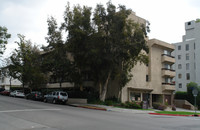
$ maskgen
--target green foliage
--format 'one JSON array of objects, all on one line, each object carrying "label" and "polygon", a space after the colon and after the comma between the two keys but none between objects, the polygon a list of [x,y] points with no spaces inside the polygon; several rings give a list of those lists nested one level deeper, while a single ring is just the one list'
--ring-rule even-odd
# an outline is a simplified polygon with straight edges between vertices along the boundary
[{"label": "green foliage", "polygon": [[45,56],[44,54],[43,57],[43,65],[44,69],[46,72],[50,72],[52,73],[51,78],[55,78],[60,84],[60,87],[62,87],[62,83],[65,81],[70,81],[70,75],[72,72],[72,65],[70,59],[68,59],[66,45],[65,45],[63,40],[62,39],[62,33],[60,29],[58,29],[57,23],[55,19],[52,17],[47,20],[48,24],[48,37],[46,37],[46,39],[49,44],[47,47],[43,47],[43,48],[46,52]]},{"label": "green foliage", "polygon": [[196,23],[199,23],[200,21],[200,19],[198,17],[196,20]]},{"label": "green foliage", "polygon": [[163,105],[163,104],[158,102],[154,102],[152,105],[154,109],[163,110],[164,110],[168,107],[165,105]]},{"label": "green foliage", "polygon": [[126,102],[123,106],[126,108],[137,109],[141,109],[142,107],[141,108],[141,103],[137,102]]},{"label": "green foliage", "polygon": [[138,24],[128,18],[132,11],[124,6],[120,5],[117,7],[110,2],[107,3],[107,8],[100,4],[97,4],[92,17],[91,8],[85,6],[81,7],[78,5],[71,10],[69,3],[66,7],[64,18],[65,22],[62,24],[62,28],[68,33],[66,44],[67,43],[68,50],[73,56],[76,75],[73,81],[77,84],[82,85],[83,83],[84,72],[90,72],[92,79],[98,86],[103,91],[100,95],[101,100],[104,101],[106,96],[107,87],[110,80],[118,80],[120,87],[123,87],[130,79],[132,75],[129,73],[134,66],[138,61],[145,63],[148,63],[148,58],[145,53],[141,53],[141,50],[148,52],[148,48],[145,41],[146,35],[146,31],[143,25]]},{"label": "green foliage", "polygon": [[6,45],[8,42],[8,40],[11,36],[11,34],[7,33],[7,28],[5,27],[0,26],[0,54],[2,55],[3,54],[5,49],[6,49]]},{"label": "green foliage", "polygon": [[[187,99],[190,103],[194,104],[194,97],[192,93],[193,89],[197,89],[199,92],[200,93],[200,87],[199,87],[197,83],[193,82],[189,82],[191,83],[187,84]],[[197,103],[200,107],[200,94],[199,94],[198,93],[197,99]]]},{"label": "green foliage", "polygon": [[32,46],[32,43],[29,41],[25,40],[25,36],[21,35],[18,35],[18,36],[20,40],[19,42],[15,42],[19,45],[18,49],[15,49],[10,58],[10,63],[7,67],[9,70],[9,75],[16,79],[17,79],[23,83],[23,88],[24,86],[24,85],[28,85],[31,90],[34,87],[40,87],[41,84],[45,83],[46,78],[44,74],[41,71],[41,64],[39,56],[39,50],[37,46]]},{"label": "green foliage", "polygon": [[178,99],[187,100],[187,92],[177,91],[175,94],[175,99]]}]

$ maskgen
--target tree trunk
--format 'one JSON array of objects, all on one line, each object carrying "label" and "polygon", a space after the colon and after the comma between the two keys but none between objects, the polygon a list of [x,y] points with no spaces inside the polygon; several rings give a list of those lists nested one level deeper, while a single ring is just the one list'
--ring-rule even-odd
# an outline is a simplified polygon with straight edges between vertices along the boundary
[{"label": "tree trunk", "polygon": [[102,93],[102,85],[100,81],[99,84],[99,98]]},{"label": "tree trunk", "polygon": [[12,79],[12,76],[10,79],[10,89],[12,85],[12,81],[11,83]]},{"label": "tree trunk", "polygon": [[121,101],[121,97],[122,89],[121,90],[119,86],[118,100]]},{"label": "tree trunk", "polygon": [[100,100],[104,102],[106,97],[107,92],[108,84],[110,78],[111,72],[109,72],[108,76],[104,85],[103,88],[102,92],[100,96]]}]

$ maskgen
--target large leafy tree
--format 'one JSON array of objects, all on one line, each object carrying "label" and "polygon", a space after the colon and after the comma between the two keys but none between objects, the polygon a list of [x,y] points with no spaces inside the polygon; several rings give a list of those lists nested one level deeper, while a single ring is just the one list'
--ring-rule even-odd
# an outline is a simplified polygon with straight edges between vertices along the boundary
[{"label": "large leafy tree", "polygon": [[71,74],[72,68],[71,62],[67,55],[66,47],[64,42],[62,38],[62,33],[60,29],[58,27],[55,18],[51,17],[47,19],[48,25],[48,37],[46,37],[46,39],[49,44],[44,50],[46,50],[46,54],[44,57],[44,65],[46,68],[47,72],[51,72],[51,78],[52,78],[56,79],[59,83],[60,84],[60,88],[62,87],[62,83],[66,81],[70,81],[69,75]]},{"label": "large leafy tree", "polygon": [[107,2],[107,9],[102,5],[98,4],[95,9],[92,20],[91,22],[91,8],[85,6],[82,8],[79,6],[75,6],[71,11],[69,4],[66,6],[66,10],[64,16],[65,22],[63,26],[68,34],[67,41],[68,46],[70,51],[73,55],[75,64],[79,71],[80,77],[84,76],[81,73],[82,71],[89,70],[92,75],[93,79],[98,86],[100,91],[100,100],[104,101],[105,100],[109,82],[118,79],[119,83],[121,87],[125,85],[129,80],[131,76],[129,73],[134,66],[138,61],[146,63],[148,60],[147,56],[141,51],[143,50],[148,52],[145,39],[146,35],[145,25],[141,25],[136,23],[127,17],[131,14],[131,10],[126,9],[126,7],[121,5],[117,8],[111,2]]},{"label": "large leafy tree", "polygon": [[89,70],[90,60],[89,60],[91,55],[89,55],[90,51],[89,43],[91,42],[91,35],[95,34],[94,33],[94,28],[92,28],[91,23],[91,8],[84,6],[82,9],[79,5],[74,7],[73,10],[70,10],[70,6],[69,3],[66,7],[66,12],[65,10],[64,18],[65,22],[62,24],[62,28],[66,31],[68,35],[67,38],[66,43],[68,51],[72,54],[73,58],[73,67],[74,72],[72,76],[72,78],[76,86],[79,86],[82,90],[84,80],[86,80],[84,78],[88,71]]},{"label": "large leafy tree", "polygon": [[34,45],[34,47],[32,44],[30,40],[25,40],[25,36],[21,35],[18,35],[18,36],[20,40],[19,42],[15,42],[19,45],[18,49],[15,49],[10,58],[11,63],[12,64],[8,65],[8,68],[12,77],[17,79],[22,82],[23,86],[23,90],[24,88],[25,84],[26,85],[32,90],[33,88],[40,87],[41,84],[45,83],[46,78],[44,74],[42,73],[41,66],[40,56],[38,47]]},{"label": "large leafy tree", "polygon": [[7,32],[7,28],[5,27],[0,26],[0,55],[2,55],[3,54],[5,49],[6,49],[6,45],[8,41],[8,39],[12,36],[8,33]]}]

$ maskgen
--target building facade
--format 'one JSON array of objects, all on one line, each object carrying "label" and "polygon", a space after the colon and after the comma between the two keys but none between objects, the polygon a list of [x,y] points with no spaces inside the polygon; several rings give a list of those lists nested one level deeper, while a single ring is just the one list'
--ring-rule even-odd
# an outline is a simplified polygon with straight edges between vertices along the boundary
[{"label": "building facade", "polygon": [[194,21],[185,22],[185,29],[186,33],[182,38],[182,42],[177,43],[173,44],[175,45],[175,50],[173,55],[175,56],[176,60],[175,68],[176,72],[176,75],[175,79],[176,83],[176,91],[187,91],[187,84],[191,82],[196,82],[199,86],[200,84],[200,41],[200,22],[192,20]]},{"label": "building facade", "polygon": [[175,90],[175,84],[173,80],[175,76],[175,70],[172,69],[172,65],[175,63],[175,59],[171,54],[174,49],[174,45],[155,39],[152,39],[147,42],[149,49],[149,63],[147,66],[143,64],[139,63],[132,69],[131,73],[133,76],[131,80],[122,90],[122,95],[121,100],[122,102],[129,101],[148,101],[151,107],[153,102],[156,102],[167,103],[171,105],[173,101],[173,93]]},{"label": "building facade", "polygon": [[21,87],[22,84],[19,80],[8,77],[2,76],[0,78],[0,88],[3,88],[7,90],[10,90],[10,86],[13,87]]}]

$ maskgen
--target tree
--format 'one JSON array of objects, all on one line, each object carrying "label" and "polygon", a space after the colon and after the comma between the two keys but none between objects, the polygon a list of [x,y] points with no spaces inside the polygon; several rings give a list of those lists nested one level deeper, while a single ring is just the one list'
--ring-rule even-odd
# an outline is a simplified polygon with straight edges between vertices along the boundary
[{"label": "tree", "polygon": [[0,26],[0,55],[2,55],[3,54],[5,49],[6,49],[6,45],[8,40],[11,36],[11,34],[7,33],[7,28],[5,27]]},{"label": "tree", "polygon": [[39,50],[37,46],[32,46],[32,44],[30,40],[25,40],[25,36],[21,35],[18,35],[18,36],[20,40],[19,42],[15,42],[18,44],[19,48],[17,49],[15,49],[10,58],[11,62],[12,63],[8,66],[10,73],[11,73],[13,78],[17,79],[22,82],[23,88],[24,90],[24,86],[27,85],[30,89],[31,90],[36,87],[38,87],[43,83],[45,82],[46,78],[44,74],[42,73],[41,68],[41,63],[39,55]]},{"label": "tree", "polygon": [[[187,99],[190,103],[194,104],[194,99],[193,92],[192,94],[193,89],[197,89],[199,92],[200,93],[200,85],[199,87],[198,84],[194,82],[191,82],[187,84]],[[199,94],[198,93],[197,100],[197,105],[200,105],[200,94]]]},{"label": "tree", "polygon": [[67,54],[66,47],[63,40],[62,39],[62,33],[60,29],[58,28],[56,20],[52,17],[47,20],[48,24],[48,37],[46,37],[46,39],[49,44],[45,49],[46,49],[48,54],[46,55],[45,59],[46,59],[44,64],[45,64],[47,71],[51,72],[52,73],[51,77],[55,77],[58,81],[60,85],[60,89],[62,87],[62,83],[65,81],[69,80],[69,76],[72,70],[71,67],[71,62],[69,58],[68,60]]},{"label": "tree", "polygon": [[91,41],[91,36],[94,32],[94,29],[92,28],[90,19],[91,17],[91,9],[92,8],[84,6],[82,9],[79,5],[75,6],[71,12],[69,2],[67,6],[66,5],[66,10],[64,15],[64,19],[65,21],[62,25],[62,29],[64,29],[68,35],[67,38],[66,43],[68,51],[69,52],[72,54],[73,58],[73,68],[74,73],[72,75],[72,79],[76,86],[79,86],[82,91],[83,85],[83,81],[84,83],[85,78],[84,78],[88,71],[89,71],[89,67],[90,63],[88,63],[91,55],[89,55],[90,51],[91,51],[89,46]]},{"label": "tree", "polygon": [[80,73],[80,77],[84,76],[81,73],[86,70],[89,70],[92,75],[93,79],[99,88],[100,94],[100,100],[104,101],[105,100],[109,82],[113,80],[119,79],[120,86],[124,86],[130,79],[131,75],[129,73],[134,66],[138,61],[145,63],[149,62],[147,56],[143,53],[140,52],[143,50],[148,52],[148,48],[145,41],[146,33],[145,26],[135,23],[127,17],[131,14],[131,10],[125,8],[125,6],[119,5],[118,10],[116,8],[111,2],[107,2],[107,9],[103,7],[103,5],[98,4],[95,9],[92,20],[91,22],[91,8],[85,6],[82,8],[79,6],[75,6],[71,12],[70,5],[66,6],[66,10],[64,16],[65,23],[62,24],[68,34],[67,41],[68,47],[74,58],[74,62]]}]

